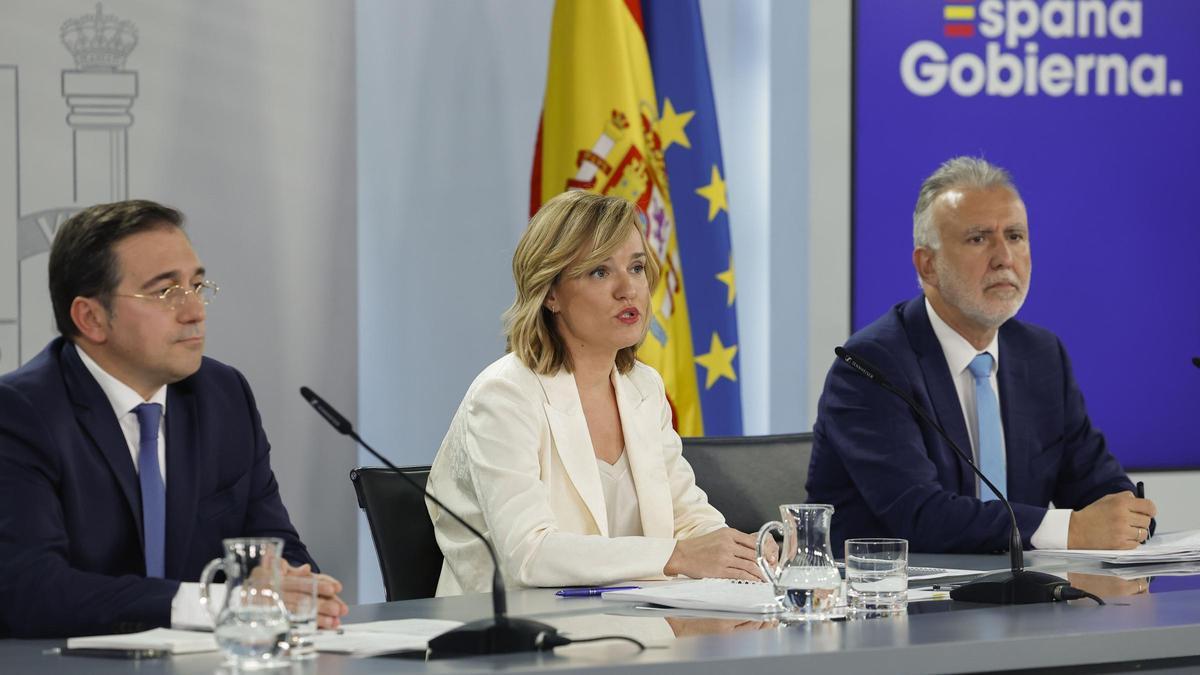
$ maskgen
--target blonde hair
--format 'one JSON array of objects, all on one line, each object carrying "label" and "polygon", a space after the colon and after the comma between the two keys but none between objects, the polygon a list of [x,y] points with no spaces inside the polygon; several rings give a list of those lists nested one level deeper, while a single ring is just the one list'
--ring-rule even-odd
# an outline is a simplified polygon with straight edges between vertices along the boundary
[{"label": "blonde hair", "polygon": [[[581,276],[600,262],[612,256],[625,241],[631,228],[637,232],[647,253],[645,271],[651,295],[659,280],[660,266],[645,240],[639,207],[625,199],[577,190],[572,190],[556,196],[545,203],[531,219],[514,253],[512,265],[517,297],[504,314],[507,349],[538,374],[553,374],[564,367],[570,373],[572,366],[565,344],[555,328],[553,314],[543,303],[555,282],[564,277],[573,278]],[[615,360],[619,372],[623,374],[632,370],[641,341],[636,344],[619,350]]]}]

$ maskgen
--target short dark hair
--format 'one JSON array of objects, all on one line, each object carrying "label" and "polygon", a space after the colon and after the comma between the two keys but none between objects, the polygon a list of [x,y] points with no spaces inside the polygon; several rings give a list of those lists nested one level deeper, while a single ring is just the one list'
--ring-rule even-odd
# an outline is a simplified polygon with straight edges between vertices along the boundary
[{"label": "short dark hair", "polygon": [[71,305],[76,297],[95,297],[111,313],[113,294],[121,279],[114,248],[119,241],[132,235],[164,227],[183,228],[183,214],[177,210],[148,200],[129,200],[92,206],[74,215],[58,228],[52,244],[48,266],[49,288],[57,328],[64,337],[72,338],[80,334],[71,317]]}]

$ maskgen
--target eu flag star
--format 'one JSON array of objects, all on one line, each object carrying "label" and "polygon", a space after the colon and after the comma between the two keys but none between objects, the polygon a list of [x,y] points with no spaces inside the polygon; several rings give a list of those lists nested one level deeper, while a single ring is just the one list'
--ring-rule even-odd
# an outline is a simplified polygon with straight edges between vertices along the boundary
[{"label": "eu flag star", "polygon": [[666,97],[664,101],[662,115],[658,123],[658,127],[662,148],[664,152],[673,144],[678,144],[687,149],[691,148],[690,141],[686,134],[686,126],[695,114],[695,111],[676,112],[670,99]]},{"label": "eu flag star", "polygon": [[709,204],[708,215],[709,222],[713,221],[719,211],[724,210],[728,213],[728,207],[726,189],[726,184],[721,177],[720,172],[717,166],[713,164],[711,174],[711,180],[710,184],[696,190],[696,193],[708,200]]},{"label": "eu flag star", "polygon": [[732,362],[738,348],[736,344],[725,348],[717,333],[713,331],[709,352],[695,358],[696,362],[705,368],[707,372],[705,389],[711,389],[720,377],[724,377],[735,382],[737,378]]},{"label": "eu flag star", "polygon": [[736,293],[736,288],[734,268],[732,257],[730,254],[729,265],[729,269],[715,275],[716,278],[727,286],[727,306],[732,306]]}]

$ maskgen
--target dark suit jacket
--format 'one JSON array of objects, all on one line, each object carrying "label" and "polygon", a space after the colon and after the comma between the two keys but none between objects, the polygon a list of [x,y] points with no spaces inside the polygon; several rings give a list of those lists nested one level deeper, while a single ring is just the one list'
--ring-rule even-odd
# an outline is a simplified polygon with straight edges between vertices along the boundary
[{"label": "dark suit jacket", "polygon": [[[839,553],[846,538],[886,536],[908,538],[912,551],[973,553],[1007,550],[1010,521],[1002,502],[978,500],[974,474],[935,431],[919,420],[901,400],[837,360],[829,372],[819,404],[807,489],[809,501],[834,505],[832,541]],[[999,328],[1000,359],[997,376],[1007,459],[1007,490],[1026,549],[1051,500],[1057,508],[1080,509],[1106,494],[1134,489],[1117,460],[1108,452],[1103,435],[1092,426],[1062,344],[1050,331],[1011,319]],[[908,393],[936,419],[965,452],[972,452],[966,424],[948,365],[929,320],[923,296],[897,306],[850,338],[845,346],[879,368],[892,383]]]},{"label": "dark suit jacket", "polygon": [[287,516],[269,461],[269,447],[249,385],[238,371],[206,357],[196,374],[168,387],[166,414],[166,579],[145,579],[139,483],[129,448],[109,402],[69,341],[57,338],[26,366],[0,378],[0,635],[24,637],[78,635],[143,629],[170,624],[171,601],[181,581],[197,581],[205,562],[222,555],[222,538],[241,536],[276,536],[285,540],[285,557],[296,564],[313,562]]}]

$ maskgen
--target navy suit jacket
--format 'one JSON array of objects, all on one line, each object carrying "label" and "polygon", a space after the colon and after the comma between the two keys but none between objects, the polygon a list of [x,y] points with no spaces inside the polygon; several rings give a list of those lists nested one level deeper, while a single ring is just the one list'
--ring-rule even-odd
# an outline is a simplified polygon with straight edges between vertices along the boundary
[{"label": "navy suit jacket", "polygon": [[[847,537],[901,537],[909,540],[911,550],[927,552],[983,553],[1008,549],[1010,521],[1002,502],[978,500],[975,474],[934,430],[917,418],[900,398],[882,388],[838,360],[828,373],[819,405],[807,486],[809,502],[833,504],[832,539],[837,552]],[[1091,424],[1062,343],[1050,331],[1011,319],[999,328],[998,388],[1006,447],[1008,493],[1026,549],[1051,500],[1057,508],[1080,509],[1106,494],[1134,489],[1119,463],[1107,449],[1105,439]],[[971,453],[968,431],[950,371],[929,319],[923,296],[897,306],[850,338],[845,346],[881,370],[894,385],[908,393],[939,423],[964,451]]]},{"label": "navy suit jacket", "polygon": [[294,564],[313,563],[285,511],[269,461],[269,447],[249,385],[238,371],[206,357],[197,373],[168,387],[166,414],[166,522],[165,579],[145,579],[139,483],[130,451],[109,401],[70,343],[59,337],[24,367],[0,378],[0,636],[29,637],[75,635],[128,631],[169,625],[172,600],[181,581],[197,581],[205,563],[223,554],[222,538],[242,536],[274,536],[285,540],[285,557]]}]

